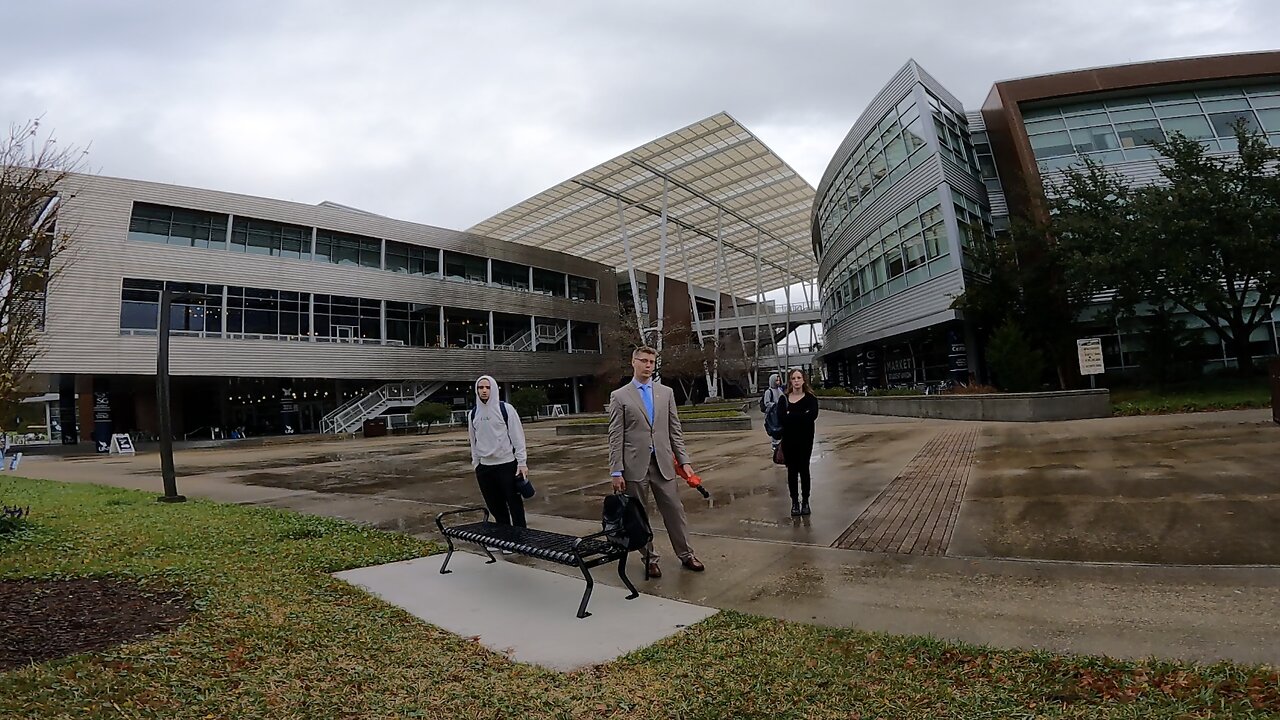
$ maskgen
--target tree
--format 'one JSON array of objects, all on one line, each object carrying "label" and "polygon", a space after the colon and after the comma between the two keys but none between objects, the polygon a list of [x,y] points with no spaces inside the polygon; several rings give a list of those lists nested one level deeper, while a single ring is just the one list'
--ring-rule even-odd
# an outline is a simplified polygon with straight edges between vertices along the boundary
[{"label": "tree", "polygon": [[975,271],[966,276],[966,290],[953,301],[952,307],[960,310],[981,336],[990,337],[1004,324],[1013,323],[1032,345],[1046,353],[1057,374],[1060,387],[1067,387],[1076,358],[1075,341],[1075,319],[1093,293],[1092,288],[1084,286],[1064,268],[1062,251],[1050,238],[1050,231],[1044,224],[1018,218],[1011,223],[1010,231],[990,237],[976,232],[968,244]]},{"label": "tree", "polygon": [[664,331],[664,344],[661,356],[661,379],[666,384],[678,384],[687,403],[692,403],[694,389],[698,380],[704,378],[714,359],[714,351],[699,345],[687,328],[682,326]]},{"label": "tree", "polygon": [[[702,376],[709,380],[716,353],[711,346],[700,345],[690,328],[685,324],[664,325],[657,371],[662,381],[669,385],[678,384],[686,398],[690,398],[697,381]],[[628,377],[632,374],[631,357],[632,351],[641,343],[634,316],[623,315],[617,328],[606,331],[605,345],[608,349],[597,376],[608,384],[612,384],[620,378]],[[659,345],[658,338],[650,331],[648,341],[655,348]]]},{"label": "tree", "polygon": [[1154,146],[1166,160],[1160,166],[1161,181],[1134,187],[1109,170],[1090,164],[1079,170],[1070,170],[1049,199],[1052,232],[1066,260],[1069,271],[1079,284],[1087,277],[1098,287],[1113,291],[1116,311],[1133,315],[1141,303],[1175,307],[1202,320],[1230,350],[1242,375],[1254,371],[1249,336],[1261,325],[1280,294],[1280,150],[1270,146],[1264,136],[1252,132],[1241,121],[1236,128],[1237,155],[1213,156],[1198,142],[1176,134]]},{"label": "tree", "polygon": [[71,233],[65,225],[56,222],[58,211],[75,196],[70,186],[74,175],[82,167],[84,153],[76,148],[60,148],[49,135],[41,136],[38,120],[19,125],[11,125],[7,138],[0,139],[0,412],[0,428],[10,425],[19,400],[23,394],[29,367],[39,354],[38,340],[44,325],[46,291],[63,264],[54,262],[69,248]]},{"label": "tree", "polygon": [[1176,316],[1173,309],[1165,305],[1158,305],[1153,307],[1138,320],[1140,330],[1137,334],[1142,344],[1142,370],[1147,379],[1161,387],[1195,373],[1201,365],[1194,356],[1197,346],[1203,347],[1201,340],[1202,333],[1188,328],[1186,322]]},{"label": "tree", "polygon": [[538,387],[525,387],[512,392],[510,403],[523,418],[532,419],[536,418],[539,409],[548,404],[549,400],[545,389]]},{"label": "tree", "polygon": [[412,419],[417,423],[425,423],[427,427],[427,434],[429,434],[431,425],[438,422],[444,422],[450,419],[451,415],[451,410],[446,404],[424,401],[416,406],[412,412]]},{"label": "tree", "polygon": [[987,351],[987,361],[998,387],[1009,392],[1026,392],[1038,389],[1044,372],[1044,361],[1042,352],[1033,346],[1015,321],[1010,319],[1005,321],[992,335],[989,341]]}]

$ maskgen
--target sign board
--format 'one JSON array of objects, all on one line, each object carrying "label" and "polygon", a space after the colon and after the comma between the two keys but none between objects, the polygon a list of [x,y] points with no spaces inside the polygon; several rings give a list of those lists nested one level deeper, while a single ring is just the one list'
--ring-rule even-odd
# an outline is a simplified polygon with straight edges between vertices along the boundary
[{"label": "sign board", "polygon": [[1102,347],[1100,338],[1085,338],[1077,340],[1078,359],[1081,375],[1096,375],[1105,373],[1105,368]]},{"label": "sign board", "polygon": [[110,454],[135,454],[135,449],[128,434],[112,434],[109,449]]}]

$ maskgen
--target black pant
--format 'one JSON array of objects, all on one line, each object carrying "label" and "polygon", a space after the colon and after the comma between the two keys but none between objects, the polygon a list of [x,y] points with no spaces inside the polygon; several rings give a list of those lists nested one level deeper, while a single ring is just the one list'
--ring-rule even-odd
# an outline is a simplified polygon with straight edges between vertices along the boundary
[{"label": "black pant", "polygon": [[514,525],[518,527],[527,527],[524,513],[523,500],[517,489],[516,471],[517,467],[516,460],[498,465],[487,465],[481,464],[476,467],[476,476],[482,495],[495,523],[502,525]]},{"label": "black pant", "polygon": [[787,465],[788,477],[788,483],[791,500],[795,501],[800,497],[797,492],[799,483],[799,488],[802,492],[803,500],[807,502],[810,496],[811,484],[810,467],[806,464],[801,466]]}]

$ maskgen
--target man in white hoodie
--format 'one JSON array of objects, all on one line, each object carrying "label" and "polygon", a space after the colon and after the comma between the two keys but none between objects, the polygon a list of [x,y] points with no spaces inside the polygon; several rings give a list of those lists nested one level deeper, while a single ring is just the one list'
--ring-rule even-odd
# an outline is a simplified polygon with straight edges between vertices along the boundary
[{"label": "man in white hoodie", "polygon": [[[773,407],[786,392],[783,385],[780,373],[772,373],[769,377],[768,386],[761,398],[760,408],[765,418],[764,424],[767,434],[771,428],[769,424],[769,415]],[[776,450],[780,441],[770,434],[771,444],[771,450]]]},{"label": "man in white hoodie", "polygon": [[519,416],[514,408],[500,400],[499,388],[492,376],[484,375],[475,382],[477,402],[469,423],[469,434],[472,462],[480,489],[493,520],[496,524],[526,527],[523,500],[517,488],[518,478],[527,478],[528,472],[525,438]]}]

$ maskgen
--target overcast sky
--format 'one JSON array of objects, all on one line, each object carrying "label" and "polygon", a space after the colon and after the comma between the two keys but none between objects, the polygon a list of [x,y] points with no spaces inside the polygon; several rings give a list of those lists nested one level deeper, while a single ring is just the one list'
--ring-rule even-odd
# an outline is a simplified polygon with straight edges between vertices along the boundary
[{"label": "overcast sky", "polygon": [[747,2],[462,1],[182,0],[43,0],[5,5],[5,61],[0,74],[0,106],[8,123],[39,116],[62,144],[91,145],[90,164],[100,174],[217,189],[309,203],[331,200],[402,219],[462,229],[639,144],[723,110],[735,116],[815,186],[837,145],[868,101],[911,56],[973,110],[995,80],[1083,67],[1203,54],[1273,49],[1280,45],[1280,4],[1268,1],[990,2]]}]

